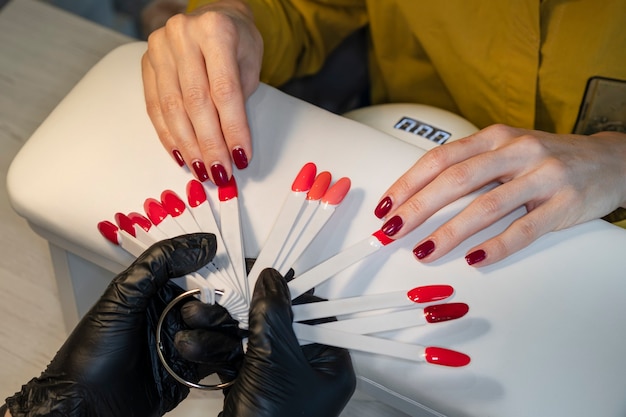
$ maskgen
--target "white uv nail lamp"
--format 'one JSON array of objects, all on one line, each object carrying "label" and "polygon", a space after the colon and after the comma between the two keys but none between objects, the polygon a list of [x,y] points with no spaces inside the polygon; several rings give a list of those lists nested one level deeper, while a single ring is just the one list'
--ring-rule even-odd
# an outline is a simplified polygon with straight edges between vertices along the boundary
[{"label": "white uv nail lamp", "polygon": [[[462,367],[439,366],[353,350],[353,357],[361,389],[413,416],[623,416],[626,412],[626,357],[623,353],[626,285],[622,252],[626,246],[626,231],[598,220],[548,235],[500,263],[484,268],[470,268],[463,258],[469,248],[505,228],[521,211],[510,215],[466,241],[434,264],[418,264],[411,253],[414,245],[468,203],[475,195],[463,198],[440,211],[410,235],[347,267],[315,288],[317,294],[331,300],[441,284],[454,287],[453,300],[469,304],[469,312],[459,320],[377,334],[399,342],[445,347],[468,354],[472,362]],[[28,220],[34,230],[49,241],[67,323],[73,325],[101,293],[109,279],[132,261],[132,256],[103,238],[95,225],[119,212],[139,212],[145,199],[159,196],[166,188],[183,195],[191,173],[178,167],[161,147],[145,111],[139,61],[147,45],[140,42],[119,47],[98,63],[55,109],[18,154],[10,169],[7,184],[14,209]],[[286,95],[262,84],[247,103],[255,153],[247,170],[235,171],[245,255],[254,258],[260,251],[297,171],[310,160],[335,178],[350,177],[351,191],[308,249],[307,266],[313,266],[369,236],[382,225],[372,212],[387,187],[438,141],[451,140],[472,132],[474,128],[443,112],[420,106],[374,108],[351,114],[352,119],[334,115]]]}]

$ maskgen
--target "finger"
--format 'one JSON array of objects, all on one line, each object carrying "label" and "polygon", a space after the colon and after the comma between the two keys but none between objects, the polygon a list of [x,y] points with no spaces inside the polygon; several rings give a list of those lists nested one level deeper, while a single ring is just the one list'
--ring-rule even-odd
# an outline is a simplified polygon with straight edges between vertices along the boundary
[{"label": "finger", "polygon": [[144,89],[144,97],[146,105],[146,110],[160,141],[165,149],[173,158],[176,163],[181,167],[185,165],[185,162],[174,139],[171,134],[161,111],[160,102],[156,80],[156,76],[147,52],[142,56],[142,78]]},{"label": "finger", "polygon": [[477,134],[434,148],[426,153],[384,193],[374,212],[377,217],[383,218],[407,201],[412,196],[421,190],[451,166],[492,149],[494,145],[491,140],[481,140],[482,136]]},{"label": "finger", "polygon": [[155,243],[142,254],[137,259],[129,268],[118,276],[114,282],[116,289],[124,294],[123,299],[129,301],[137,297],[148,299],[171,278],[179,277],[199,269],[212,260],[215,255],[217,244],[215,235],[206,233],[196,233],[198,234],[185,235]]},{"label": "finger", "polygon": [[537,194],[545,183],[538,175],[527,175],[496,187],[479,196],[458,214],[438,228],[429,236],[415,246],[413,252],[417,259],[426,262],[431,262],[443,256],[470,236],[486,228],[521,206],[525,205],[530,201],[543,197],[543,193]]},{"label": "finger", "polygon": [[200,302],[199,300],[193,299],[182,306],[180,311],[182,318],[186,325],[191,328],[208,329],[206,330],[219,329],[222,331],[231,330],[235,335],[239,333],[238,321],[234,320],[225,308],[218,304],[211,304]]},{"label": "finger", "polygon": [[472,266],[480,267],[489,265],[499,261],[520,250],[526,247],[543,235],[552,230],[552,222],[546,219],[550,219],[554,209],[550,207],[550,204],[543,204],[527,214],[514,221],[505,231],[498,235],[469,250],[465,258],[467,263]]},{"label": "finger", "polygon": [[243,356],[243,352],[241,339],[227,335],[221,332],[198,329],[178,331],[173,339],[176,349],[184,359],[196,363],[213,364],[217,365],[230,362],[239,356]]},{"label": "finger", "polygon": [[446,169],[427,185],[390,213],[389,218],[381,228],[386,235],[397,239],[405,235],[420,225],[439,210],[462,197],[467,195],[500,178],[511,177],[524,168],[524,164],[511,147],[503,147],[494,151],[485,152],[455,164]]}]

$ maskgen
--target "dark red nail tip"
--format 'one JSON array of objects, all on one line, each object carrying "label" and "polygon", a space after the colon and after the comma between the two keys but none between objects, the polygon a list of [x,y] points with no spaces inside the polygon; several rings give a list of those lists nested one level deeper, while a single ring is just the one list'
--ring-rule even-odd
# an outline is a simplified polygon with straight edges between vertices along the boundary
[{"label": "dark red nail tip", "polygon": [[185,162],[181,154],[178,150],[174,150],[173,149],[172,154],[175,160],[180,167],[183,167],[185,164]]},{"label": "dark red nail tip", "polygon": [[468,265],[473,265],[477,263],[481,262],[486,259],[486,254],[484,250],[480,249],[479,249],[467,255],[465,258]]},{"label": "dark red nail tip", "polygon": [[401,217],[399,216],[395,216],[390,219],[383,225],[381,229],[385,235],[389,236],[393,236],[397,233],[399,232],[403,225],[403,222]]},{"label": "dark red nail tip", "polygon": [[435,245],[433,241],[432,240],[428,240],[414,248],[413,252],[417,259],[423,259],[432,253],[435,249]]},{"label": "dark red nail tip", "polygon": [[248,165],[249,161],[247,156],[243,149],[239,147],[232,149],[232,157],[235,164],[238,169],[245,169]]},{"label": "dark red nail tip", "polygon": [[432,305],[424,308],[424,315],[427,322],[432,323],[437,323],[457,319],[464,316],[469,310],[469,306],[464,303],[445,303],[447,304]]},{"label": "dark red nail tip", "polygon": [[195,161],[192,163],[192,167],[198,179],[199,180],[203,182],[207,180],[209,177],[205,164],[201,161]]},{"label": "dark red nail tip", "polygon": [[213,180],[216,186],[224,186],[228,184],[228,177],[225,168],[220,164],[213,164],[210,169]]},{"label": "dark red nail tip", "polygon": [[390,197],[386,197],[382,200],[381,200],[377,206],[374,211],[375,216],[381,219],[387,214],[389,213],[392,207],[392,202]]}]

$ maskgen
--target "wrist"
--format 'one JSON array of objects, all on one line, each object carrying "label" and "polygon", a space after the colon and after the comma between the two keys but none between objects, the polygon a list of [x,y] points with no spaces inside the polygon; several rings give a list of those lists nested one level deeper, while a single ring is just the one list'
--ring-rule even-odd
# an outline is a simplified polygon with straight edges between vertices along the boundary
[{"label": "wrist", "polygon": [[620,178],[622,183],[617,185],[615,191],[619,193],[620,199],[617,208],[626,209],[626,133],[623,133],[615,131],[602,131],[589,136],[612,142],[611,145],[611,150],[614,160],[618,164],[616,167],[620,173],[617,178]]}]

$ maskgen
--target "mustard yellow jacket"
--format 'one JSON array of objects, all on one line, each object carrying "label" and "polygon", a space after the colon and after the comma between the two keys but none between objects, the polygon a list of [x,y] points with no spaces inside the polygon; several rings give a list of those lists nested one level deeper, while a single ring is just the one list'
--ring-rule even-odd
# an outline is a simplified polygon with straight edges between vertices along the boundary
[{"label": "mustard yellow jacket", "polygon": [[[261,80],[272,85],[280,85],[293,77],[315,73],[320,68],[326,57],[345,37],[364,25],[369,25],[370,72],[373,103],[412,102],[428,104],[456,112],[480,127],[498,123],[560,133],[571,133],[588,79],[593,76],[626,79],[626,0],[444,0],[248,0],[265,43],[265,52]],[[212,0],[191,0],[189,4],[190,11]]]}]

